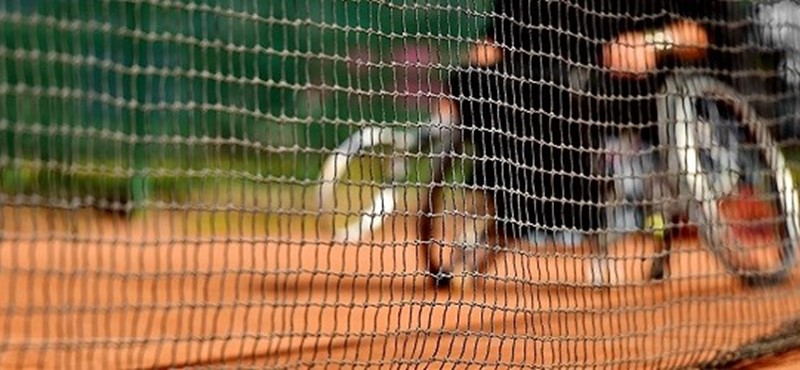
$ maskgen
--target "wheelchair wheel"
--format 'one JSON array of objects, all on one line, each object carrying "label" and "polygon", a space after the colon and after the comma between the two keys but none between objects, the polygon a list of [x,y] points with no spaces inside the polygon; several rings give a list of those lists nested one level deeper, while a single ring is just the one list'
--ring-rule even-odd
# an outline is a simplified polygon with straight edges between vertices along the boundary
[{"label": "wheelchair wheel", "polygon": [[[416,144],[419,137],[410,132],[399,131],[390,128],[368,127],[353,134],[336,148],[326,159],[323,165],[319,181],[318,195],[319,199],[319,206],[323,211],[340,212],[343,206],[336,201],[338,192],[336,186],[342,186],[349,169],[360,158],[369,157],[371,149],[387,148],[394,152],[407,150]],[[335,227],[334,242],[359,241],[364,235],[382,227],[385,215],[393,212],[396,205],[394,189],[390,186],[382,188],[374,194],[366,209],[359,211],[357,220],[348,222],[343,227]],[[388,174],[389,180],[405,176],[403,158],[395,155],[388,155],[389,159],[385,160],[383,172]]]},{"label": "wheelchair wheel", "polygon": [[[430,120],[416,129],[408,128],[399,130],[389,127],[367,127],[353,134],[338,146],[324,161],[319,180],[318,195],[320,209],[324,211],[342,212],[342,205],[336,203],[337,187],[344,185],[348,171],[360,158],[369,157],[374,151],[382,148],[390,150],[390,154],[384,156],[383,178],[371,181],[382,181],[382,184],[374,183],[380,190],[374,193],[372,198],[366,201],[366,208],[359,210],[357,219],[351,220],[340,227],[334,226],[334,242],[358,242],[365,236],[381,228],[387,216],[394,212],[398,202],[396,198],[397,190],[392,182],[406,178],[408,154],[431,146],[435,152],[438,149],[446,153],[459,151],[461,147],[461,137],[459,131],[450,129],[457,116],[453,103],[448,100],[441,100],[433,110]],[[423,245],[427,245],[429,241],[430,224],[429,213],[436,205],[426,201],[432,197],[436,199],[440,196],[443,178],[451,166],[452,158],[448,155],[432,157],[433,176],[431,185],[423,189],[421,209],[423,216],[421,221]],[[430,255],[428,249],[424,247],[423,254]],[[355,186],[360,191],[364,186]]]},{"label": "wheelchair wheel", "polygon": [[728,271],[738,276],[747,284],[774,283],[784,279],[795,263],[799,225],[797,212],[798,198],[793,181],[782,154],[778,149],[764,122],[746,100],[725,83],[706,76],[673,76],[667,80],[658,102],[660,122],[660,142],[668,147],[666,163],[668,172],[680,175],[679,195],[689,195],[689,213],[703,240]]}]

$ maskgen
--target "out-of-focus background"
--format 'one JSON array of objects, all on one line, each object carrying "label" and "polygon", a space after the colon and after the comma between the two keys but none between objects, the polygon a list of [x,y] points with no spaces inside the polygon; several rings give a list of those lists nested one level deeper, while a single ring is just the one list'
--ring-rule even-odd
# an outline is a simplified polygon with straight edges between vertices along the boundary
[{"label": "out-of-focus background", "polygon": [[[3,2],[0,17],[0,136],[0,188],[5,196],[26,195],[19,202],[46,202],[130,212],[145,206],[169,207],[169,203],[199,203],[244,207],[263,217],[281,209],[315,209],[309,189],[315,186],[324,157],[354,131],[370,124],[408,128],[427,122],[432,102],[447,93],[445,75],[463,58],[468,47],[480,40],[484,25],[491,17],[489,1],[430,0],[423,3],[399,1],[343,1],[329,0],[242,2],[220,0],[178,1],[116,1],[21,0]],[[378,186],[381,167],[369,161],[354,165],[351,176],[353,198],[371,198],[370,186]],[[409,184],[425,176],[425,171],[410,171]],[[786,154],[794,158],[796,150],[786,147]]]},{"label": "out-of-focus background", "polygon": [[191,1],[5,1],[0,18],[0,136],[1,191],[5,196],[24,195],[41,197],[30,202],[51,202],[122,211],[158,202],[202,203],[220,206],[256,207],[259,213],[305,207],[308,198],[301,193],[315,182],[325,156],[348,135],[366,125],[415,126],[428,120],[431,102],[445,90],[443,76],[481,34],[486,17],[487,1],[432,0],[421,3],[397,1],[252,1],[203,0]]}]

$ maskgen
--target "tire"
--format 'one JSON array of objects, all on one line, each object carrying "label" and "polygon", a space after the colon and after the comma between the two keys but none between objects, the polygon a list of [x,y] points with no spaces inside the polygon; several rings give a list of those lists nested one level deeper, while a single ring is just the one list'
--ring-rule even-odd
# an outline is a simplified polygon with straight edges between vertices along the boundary
[{"label": "tire", "polygon": [[[753,108],[730,86],[718,80],[705,76],[673,76],[668,79],[658,98],[659,138],[662,145],[666,145],[667,158],[663,158],[670,174],[678,174],[679,194],[689,196],[689,213],[705,243],[729,272],[736,275],[749,285],[774,283],[783,281],[795,263],[798,234],[800,227],[798,220],[798,195],[783,154],[779,151],[764,122]],[[725,201],[722,197],[741,193],[740,189],[754,189],[759,184],[766,184],[767,192],[776,197],[771,208],[779,211],[780,224],[774,229],[780,236],[779,267],[766,269],[745,267],[732,256],[730,247],[738,245],[742,239],[737,240],[733,227],[727,226],[721,206]],[[720,121],[702,120],[698,104],[703,104],[713,98],[718,103],[706,109],[731,109],[733,119]],[[735,129],[725,135],[725,145],[713,146],[713,135],[725,130],[724,122],[732,122]],[[741,164],[749,150],[747,144],[755,144],[755,162]],[[710,172],[715,167],[713,162],[732,158],[736,161],[725,161],[720,167],[728,173],[720,175]],[[749,184],[747,178],[759,178],[758,167],[763,167],[767,180],[757,180]]]},{"label": "tire", "polygon": [[[319,180],[318,195],[319,208],[324,211],[335,211],[338,206],[335,202],[335,188],[342,182],[342,178],[352,164],[354,160],[366,154],[367,149],[382,147],[388,147],[394,152],[404,153],[417,144],[420,136],[410,131],[398,131],[391,128],[377,127],[368,127],[353,134],[337,147],[326,159],[323,164]],[[359,219],[335,230],[333,238],[336,242],[360,241],[363,236],[379,229],[383,226],[384,217],[393,212],[396,206],[396,201],[393,187],[387,187],[376,193],[367,208],[362,210]],[[403,160],[403,156],[394,156],[391,165],[395,166]],[[403,168],[396,172],[393,168],[386,168],[394,175],[404,176]]]}]

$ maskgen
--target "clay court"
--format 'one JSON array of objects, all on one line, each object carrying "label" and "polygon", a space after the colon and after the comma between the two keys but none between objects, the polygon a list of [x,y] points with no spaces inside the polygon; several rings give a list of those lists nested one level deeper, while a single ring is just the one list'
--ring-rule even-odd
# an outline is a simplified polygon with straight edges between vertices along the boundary
[{"label": "clay court", "polygon": [[[618,1],[306,0],[0,1],[0,204],[0,369],[156,369],[175,368],[364,369],[550,369],[800,368],[800,265],[779,285],[749,287],[722,266],[720,254],[747,267],[771,265],[781,253],[775,244],[756,250],[750,242],[797,236],[795,191],[800,178],[790,170],[800,159],[800,80],[800,3],[748,2]],[[454,245],[494,246],[498,228],[485,226],[488,219],[539,230],[638,230],[608,246],[611,273],[602,287],[589,283],[598,249],[508,240],[486,269],[470,273],[456,271],[450,287],[436,287],[422,243],[442,244],[446,256]],[[668,276],[661,281],[648,278],[660,250],[647,228],[672,217],[714,227],[718,221],[753,222],[707,244],[688,231],[673,241]],[[341,243],[335,230],[361,230],[358,214],[369,207],[393,213],[376,233]],[[442,208],[394,197],[445,185]],[[698,207],[667,214],[666,209],[685,198]],[[420,213],[433,217],[433,236],[417,223]],[[615,217],[596,209],[595,204],[622,210]],[[476,200],[480,188],[494,197]],[[704,244],[724,250],[716,256]]]},{"label": "clay court", "polygon": [[[280,368],[328,368],[377,366],[391,368],[532,368],[549,367],[668,368],[692,366],[779,329],[779,324],[796,318],[800,300],[797,272],[786,286],[749,290],[723,272],[715,260],[692,240],[683,240],[675,247],[671,278],[666,282],[649,282],[632,278],[644,270],[641,257],[619,260],[628,271],[629,283],[615,288],[590,288],[582,281],[586,260],[581,253],[554,248],[522,248],[504,254],[487,272],[486,282],[473,289],[436,290],[424,274],[418,250],[403,234],[404,220],[387,227],[384,235],[395,234],[394,240],[378,237],[375,244],[333,245],[299,218],[286,218],[274,225],[279,232],[263,235],[258,219],[232,214],[216,226],[228,233],[198,233],[199,226],[213,218],[188,213],[148,212],[128,220],[91,211],[46,211],[42,209],[6,208],[2,221],[5,238],[0,246],[1,364],[3,368],[84,368],[123,369],[226,365]],[[631,238],[619,256],[644,256],[649,246],[645,238]],[[799,356],[791,354],[763,361],[789,369]]]}]

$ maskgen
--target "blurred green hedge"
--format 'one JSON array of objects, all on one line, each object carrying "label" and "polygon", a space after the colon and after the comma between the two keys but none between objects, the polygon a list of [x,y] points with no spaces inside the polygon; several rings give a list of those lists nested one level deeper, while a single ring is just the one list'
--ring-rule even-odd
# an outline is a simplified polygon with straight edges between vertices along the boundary
[{"label": "blurred green hedge", "polygon": [[[287,0],[253,1],[207,0],[183,1],[20,0],[0,2],[0,157],[0,192],[51,192],[61,197],[112,194],[121,201],[145,197],[144,190],[204,171],[207,177],[240,177],[278,183],[280,179],[304,180],[317,176],[321,148],[331,148],[361,124],[417,122],[424,118],[425,108],[403,92],[432,87],[467,44],[479,36],[487,1],[433,0],[422,1],[374,0]],[[437,62],[424,69],[390,62]]]}]

